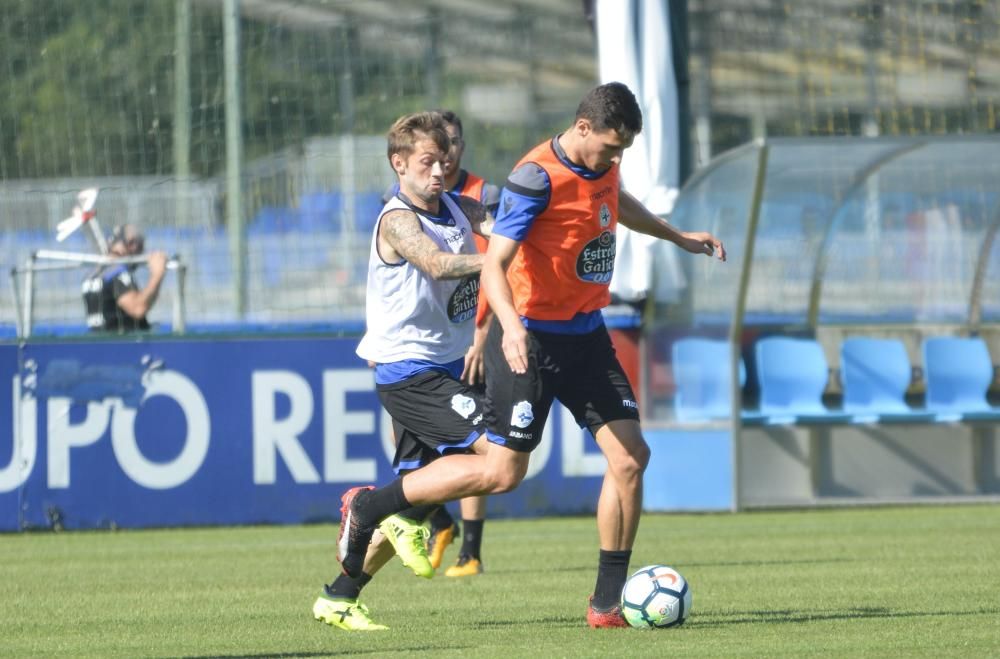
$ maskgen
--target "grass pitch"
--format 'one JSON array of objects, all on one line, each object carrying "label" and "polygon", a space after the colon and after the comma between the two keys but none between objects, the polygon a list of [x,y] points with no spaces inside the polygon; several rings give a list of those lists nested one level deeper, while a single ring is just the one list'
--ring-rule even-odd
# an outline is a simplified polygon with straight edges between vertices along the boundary
[{"label": "grass pitch", "polygon": [[[473,578],[420,580],[394,560],[362,594],[376,620],[392,627],[388,632],[346,633],[311,620],[310,607],[321,586],[338,572],[334,556],[335,526],[274,527],[16,534],[0,535],[0,656],[238,657],[428,656],[441,657],[716,657],[807,656],[1000,657],[1000,508],[990,505],[905,508],[877,508],[704,515],[644,515],[631,566],[668,563],[687,576],[693,590],[693,613],[683,627],[656,631],[587,629],[583,617],[596,574],[597,537],[593,518],[550,518],[524,521],[488,520],[484,536],[485,575]],[[454,561],[454,545],[445,560]]]}]

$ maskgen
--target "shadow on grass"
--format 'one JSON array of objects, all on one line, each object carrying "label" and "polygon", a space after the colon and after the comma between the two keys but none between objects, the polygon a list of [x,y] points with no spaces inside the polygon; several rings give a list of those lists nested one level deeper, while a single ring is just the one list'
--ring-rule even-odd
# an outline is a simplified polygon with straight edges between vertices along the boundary
[{"label": "shadow on grass", "polygon": [[[827,559],[784,559],[762,560],[722,561],[698,562],[683,562],[676,565],[679,570],[690,567],[754,567],[779,565],[845,563],[850,562],[857,562],[861,559],[839,558],[829,558]],[[545,567],[546,572],[555,573],[593,572],[596,566],[592,564],[585,565],[568,565]],[[506,574],[536,572],[538,566],[526,566],[522,567],[491,569],[491,574]],[[632,569],[638,569],[639,564],[634,562]]]},{"label": "shadow on grass", "polygon": [[945,610],[928,612],[912,611],[898,611],[882,607],[857,607],[857,608],[822,610],[764,610],[756,611],[710,612],[698,613],[685,623],[685,627],[710,628],[730,625],[758,623],[781,624],[802,623],[832,620],[895,619],[923,617],[993,615],[1000,613],[1000,608],[986,608],[964,611]]},{"label": "shadow on grass", "polygon": [[[802,623],[831,620],[894,619],[926,617],[991,615],[1000,614],[1000,608],[986,608],[964,611],[936,611],[930,612],[908,611],[897,611],[882,607],[858,607],[845,609],[815,610],[772,610],[717,612],[698,612],[684,624],[685,629],[695,627],[703,629],[741,624],[783,624]],[[531,619],[505,620],[491,619],[471,622],[471,626],[477,629],[491,629],[513,627],[525,628],[535,626],[573,628],[582,628],[586,626],[582,614],[544,617]]]},{"label": "shadow on grass", "polygon": [[366,655],[378,656],[387,652],[398,653],[409,653],[422,654],[450,650],[470,650],[473,646],[464,645],[456,646],[438,646],[425,645],[421,646],[384,648],[379,650],[366,649],[314,652],[265,653],[251,654],[193,655],[185,656],[179,659],[278,659],[287,658],[291,659],[302,658]]},{"label": "shadow on grass", "polygon": [[[284,658],[304,658],[333,656],[339,653],[319,652],[296,652],[294,653],[282,653],[278,654],[272,653],[250,654],[212,655],[189,655],[180,658],[182,659],[261,659],[273,657],[277,659]],[[342,655],[355,654],[361,654],[361,652],[341,652]]]},{"label": "shadow on grass", "polygon": [[576,615],[556,616],[534,618],[529,620],[522,619],[512,620],[505,620],[491,619],[472,622],[472,626],[478,629],[486,629],[514,627],[523,628],[533,626],[556,627],[574,627],[583,628],[587,626],[582,612]]},{"label": "shadow on grass", "polygon": [[678,563],[678,567],[747,567],[781,565],[786,565],[807,564],[805,565],[834,563],[857,562],[861,559],[841,558],[814,558],[810,559],[785,559],[751,560],[728,561],[688,562]]}]

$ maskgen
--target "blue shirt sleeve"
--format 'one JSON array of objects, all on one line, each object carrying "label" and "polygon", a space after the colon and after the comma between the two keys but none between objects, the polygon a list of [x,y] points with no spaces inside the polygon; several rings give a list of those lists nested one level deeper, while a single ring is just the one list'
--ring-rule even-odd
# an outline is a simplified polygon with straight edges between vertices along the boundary
[{"label": "blue shirt sleeve", "polygon": [[535,163],[525,163],[511,173],[501,194],[498,212],[493,232],[519,242],[525,238],[536,217],[546,209],[550,200],[551,182],[546,172]]},{"label": "blue shirt sleeve", "polygon": [[499,207],[500,195],[501,193],[499,188],[493,184],[485,183],[483,189],[482,197],[480,201],[495,218]]}]

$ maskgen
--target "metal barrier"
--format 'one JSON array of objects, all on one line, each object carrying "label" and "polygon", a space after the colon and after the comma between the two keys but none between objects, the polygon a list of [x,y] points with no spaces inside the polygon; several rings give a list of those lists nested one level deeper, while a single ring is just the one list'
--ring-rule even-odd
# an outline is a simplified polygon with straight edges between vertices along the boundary
[{"label": "metal barrier", "polygon": [[[34,252],[22,268],[15,267],[10,270],[12,295],[15,301],[15,313],[18,339],[30,338],[32,332],[35,291],[35,273],[43,271],[66,270],[89,266],[100,266],[146,264],[149,259],[149,255],[139,255],[126,257],[113,257],[65,251],[43,249]],[[173,298],[172,311],[172,329],[175,334],[184,334],[186,329],[185,306],[185,284],[187,265],[182,262],[177,254],[168,259],[166,266],[168,271],[172,270],[177,272],[177,295]],[[24,274],[23,295],[18,279]],[[52,262],[39,264],[39,260]]]}]

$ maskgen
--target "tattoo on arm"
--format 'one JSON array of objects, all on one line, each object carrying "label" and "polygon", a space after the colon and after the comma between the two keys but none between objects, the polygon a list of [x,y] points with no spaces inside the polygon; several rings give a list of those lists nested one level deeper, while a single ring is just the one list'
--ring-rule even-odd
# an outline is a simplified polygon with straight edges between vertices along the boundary
[{"label": "tattoo on arm", "polygon": [[468,197],[460,196],[458,200],[461,208],[469,220],[474,232],[488,239],[491,235],[494,222],[494,218],[489,212],[484,205]]},{"label": "tattoo on arm", "polygon": [[397,253],[420,270],[435,279],[458,279],[481,271],[483,257],[479,254],[453,254],[442,251],[423,231],[420,221],[412,211],[400,210],[390,212],[383,217],[381,224],[382,237],[388,242]]},{"label": "tattoo on arm", "polygon": [[481,272],[484,256],[481,254],[450,254],[443,252],[438,252],[439,256],[436,273],[429,273],[433,278],[441,280],[459,279],[471,275]]}]

